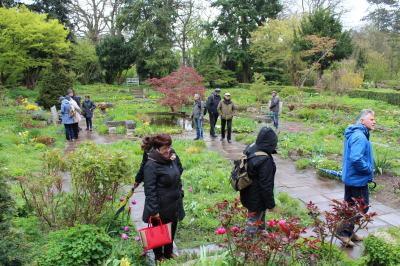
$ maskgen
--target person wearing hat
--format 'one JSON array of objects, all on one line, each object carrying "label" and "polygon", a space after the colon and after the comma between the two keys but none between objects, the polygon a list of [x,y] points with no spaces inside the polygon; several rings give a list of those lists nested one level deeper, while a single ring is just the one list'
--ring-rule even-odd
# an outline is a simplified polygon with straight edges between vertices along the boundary
[{"label": "person wearing hat", "polygon": [[[248,210],[246,227],[245,230],[247,234],[254,235],[257,231],[265,229],[265,218],[267,209],[272,209],[275,207],[274,194],[274,180],[276,168],[272,154],[276,154],[276,150],[278,138],[274,130],[268,127],[263,127],[260,131],[255,142],[246,147],[243,153],[247,155],[248,159],[247,167],[249,176],[253,182],[247,187],[240,191],[240,199],[243,206]],[[255,153],[260,151],[266,153],[266,155],[262,155],[254,156]]]},{"label": "person wearing hat", "polygon": [[221,140],[222,142],[225,138],[225,129],[227,125],[227,137],[228,143],[231,143],[232,121],[234,115],[236,115],[237,108],[235,104],[231,101],[231,94],[228,92],[224,94],[224,99],[219,103],[217,108],[218,112],[221,117]]},{"label": "person wearing hat", "polygon": [[272,99],[271,99],[269,108],[272,113],[273,111],[273,120],[274,126],[277,130],[278,129],[279,121],[279,114],[280,104],[280,100],[278,96],[276,91],[273,91],[272,94]]},{"label": "person wearing hat", "polygon": [[219,114],[217,109],[218,105],[221,100],[221,98],[220,94],[221,90],[220,88],[216,88],[214,92],[208,97],[206,104],[206,108],[209,114],[210,128],[210,136],[215,138],[216,137],[217,137],[215,133],[215,126],[217,122]]}]

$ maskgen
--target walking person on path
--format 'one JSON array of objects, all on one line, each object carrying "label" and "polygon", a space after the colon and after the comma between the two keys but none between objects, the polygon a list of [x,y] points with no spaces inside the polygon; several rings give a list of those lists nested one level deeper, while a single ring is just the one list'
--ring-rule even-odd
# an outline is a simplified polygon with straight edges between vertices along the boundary
[{"label": "walking person on path", "polygon": [[[266,210],[275,208],[274,193],[274,180],[276,168],[272,154],[275,154],[278,140],[277,136],[273,129],[264,126],[260,131],[257,137],[256,142],[246,147],[244,152],[247,156],[247,170],[249,176],[253,182],[247,187],[240,191],[240,199],[242,204],[248,211],[246,226],[246,234],[254,235],[257,231],[265,229],[265,224]],[[256,152],[263,152],[267,155],[255,155]]]},{"label": "walking person on path", "polygon": [[227,125],[227,139],[228,143],[231,143],[232,123],[233,117],[236,115],[237,109],[236,105],[232,102],[231,98],[231,94],[227,92],[227,93],[224,94],[224,100],[220,101],[217,108],[218,112],[221,117],[221,140],[222,142],[225,138],[225,129]]},{"label": "walking person on path", "polygon": [[74,141],[74,134],[73,130],[72,125],[74,122],[73,117],[70,116],[70,111],[71,107],[70,103],[68,99],[63,97],[60,97],[61,105],[60,109],[61,115],[61,121],[65,128],[66,138],[69,141]]},{"label": "walking person on path", "polygon": [[83,116],[85,117],[86,121],[86,129],[88,132],[88,130],[92,131],[92,121],[94,109],[96,108],[96,105],[90,100],[90,96],[88,94],[86,97],[85,95],[85,100],[82,104],[82,108]]},{"label": "walking person on path", "polygon": [[[171,145],[172,141],[171,137],[166,134],[159,134],[149,139],[149,146],[152,148],[148,154],[148,159],[144,168],[144,182],[145,204],[142,217],[144,222],[151,222],[153,226],[163,223],[172,223],[171,227],[172,239],[174,239],[177,228],[177,223],[183,219],[185,215],[183,205],[183,194],[181,178],[181,170],[176,159],[176,155],[172,153]],[[166,259],[177,257],[173,252],[173,243],[161,247],[153,249],[156,261],[162,261]]]},{"label": "walking person on path", "polygon": [[195,93],[194,98],[194,102],[192,110],[191,119],[193,119],[196,129],[196,136],[195,140],[203,139],[203,123],[205,112],[205,103],[200,99],[200,95]]},{"label": "walking person on path", "polygon": [[219,116],[217,108],[220,101],[221,101],[221,97],[220,94],[221,90],[220,88],[216,88],[214,92],[209,96],[206,103],[206,107],[209,114],[210,128],[210,136],[214,138],[218,137],[217,136],[215,132],[215,127]]},{"label": "walking person on path", "polygon": [[273,91],[272,93],[272,97],[271,99],[269,108],[272,113],[273,111],[273,122],[275,129],[278,129],[279,123],[280,100],[278,96],[276,91]]},{"label": "walking person on path", "polygon": [[[375,113],[369,109],[363,109],[359,115],[357,123],[346,128],[344,133],[345,137],[344,146],[344,153],[342,167],[342,180],[345,185],[344,200],[352,204],[354,204],[353,198],[362,199],[365,205],[369,206],[369,198],[368,183],[373,180],[374,168],[374,163],[371,143],[369,142],[370,131],[375,129],[376,122],[375,119]],[[363,238],[354,233],[354,222],[350,222],[343,225],[337,233],[339,239],[347,246],[352,247],[355,245],[353,241],[362,241]],[[368,210],[368,207],[364,210],[365,214]]]},{"label": "walking person on path", "polygon": [[80,116],[81,109],[75,100],[73,99],[74,93],[72,89],[68,89],[67,93],[68,93],[67,97],[65,97],[69,99],[70,104],[74,111],[74,115],[73,118],[74,122],[72,125],[73,130],[74,134],[74,139],[76,139],[77,140],[79,136],[79,123],[81,120],[81,114]]}]

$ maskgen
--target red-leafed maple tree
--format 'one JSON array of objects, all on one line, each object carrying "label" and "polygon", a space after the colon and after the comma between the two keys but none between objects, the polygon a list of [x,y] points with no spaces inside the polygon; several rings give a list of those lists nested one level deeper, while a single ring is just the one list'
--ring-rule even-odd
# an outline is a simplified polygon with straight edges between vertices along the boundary
[{"label": "red-leafed maple tree", "polygon": [[181,109],[184,104],[188,104],[190,97],[197,93],[204,96],[205,88],[203,84],[203,77],[197,73],[195,69],[190,67],[180,67],[177,71],[173,72],[169,75],[162,78],[152,78],[147,81],[152,87],[163,94],[165,96],[160,100],[160,104],[171,108],[172,112],[175,112]]}]

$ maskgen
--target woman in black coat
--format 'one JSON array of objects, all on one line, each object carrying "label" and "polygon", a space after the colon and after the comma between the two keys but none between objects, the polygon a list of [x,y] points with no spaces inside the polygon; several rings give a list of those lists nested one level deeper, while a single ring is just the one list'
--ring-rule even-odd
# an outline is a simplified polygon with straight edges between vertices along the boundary
[{"label": "woman in black coat", "polygon": [[[143,221],[147,223],[150,219],[153,225],[158,225],[162,220],[162,223],[172,223],[172,241],[176,232],[178,221],[182,220],[185,215],[183,207],[183,195],[181,177],[181,169],[171,148],[172,140],[170,136],[166,134],[160,134],[155,136],[151,137],[150,142],[152,148],[148,154],[148,159],[144,167],[144,181],[145,203],[143,214]],[[173,245],[172,243],[159,248],[153,249],[157,261],[172,258],[176,256],[173,252]]]},{"label": "woman in black coat", "polygon": [[266,153],[269,155],[252,157],[248,161],[248,174],[252,181],[251,185],[240,191],[240,199],[244,207],[248,209],[247,227],[245,231],[249,234],[254,234],[256,231],[265,229],[265,218],[267,209],[272,209],[275,207],[274,194],[274,180],[276,169],[272,154],[276,153],[276,149],[278,140],[277,136],[271,128],[263,127],[260,131],[257,137],[256,142],[248,146],[244,151],[248,157],[249,157],[259,150]]}]

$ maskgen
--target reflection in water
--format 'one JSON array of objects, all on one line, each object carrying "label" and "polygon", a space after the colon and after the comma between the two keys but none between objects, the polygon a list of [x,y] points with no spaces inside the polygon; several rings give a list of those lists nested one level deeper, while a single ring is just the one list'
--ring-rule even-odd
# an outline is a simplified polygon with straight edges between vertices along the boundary
[{"label": "reflection in water", "polygon": [[187,117],[183,115],[166,113],[159,113],[155,114],[146,114],[149,116],[150,124],[157,125],[172,126],[176,125],[180,127],[186,131],[192,131],[193,127],[192,124],[192,120]]}]

